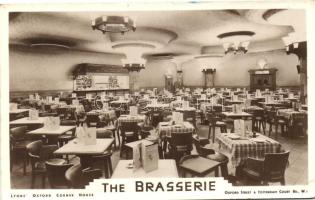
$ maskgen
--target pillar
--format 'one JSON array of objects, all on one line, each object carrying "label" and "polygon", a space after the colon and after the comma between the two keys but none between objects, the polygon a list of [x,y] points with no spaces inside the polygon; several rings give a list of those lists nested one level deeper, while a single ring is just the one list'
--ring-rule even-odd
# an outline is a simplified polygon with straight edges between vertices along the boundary
[{"label": "pillar", "polygon": [[203,69],[202,71],[204,74],[205,79],[204,80],[204,88],[206,89],[208,87],[213,87],[215,86],[214,81],[216,69]]},{"label": "pillar", "polygon": [[181,70],[177,70],[176,77],[177,87],[179,88],[183,88],[184,84],[183,86],[183,71]]},{"label": "pillar", "polygon": [[300,76],[300,102],[304,104],[305,102],[306,104],[307,94],[307,42],[298,42],[300,43],[289,44],[291,45],[287,46],[287,54],[291,54],[292,53],[297,55],[299,59],[300,68],[299,72]]},{"label": "pillar", "polygon": [[128,69],[129,75],[129,89],[131,93],[135,92],[140,90],[139,79],[139,74],[141,69],[144,69],[144,65],[138,64],[128,64],[124,66],[126,67],[124,68]]}]

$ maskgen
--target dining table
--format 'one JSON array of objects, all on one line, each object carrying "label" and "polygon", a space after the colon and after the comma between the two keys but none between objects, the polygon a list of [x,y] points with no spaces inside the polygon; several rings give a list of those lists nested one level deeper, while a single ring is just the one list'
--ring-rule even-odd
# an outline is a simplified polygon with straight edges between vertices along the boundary
[{"label": "dining table", "polygon": [[76,126],[59,126],[58,128],[54,129],[50,129],[46,127],[42,127],[28,132],[27,134],[30,135],[41,135],[49,137],[52,136],[58,136],[66,133],[66,132],[75,130]]},{"label": "dining table", "polygon": [[217,136],[215,140],[219,145],[219,149],[221,152],[226,154],[229,158],[233,167],[235,168],[240,165],[244,163],[247,158],[250,157],[261,159],[263,159],[266,153],[276,153],[280,152],[281,148],[281,144],[277,141],[262,134],[256,132],[256,137],[253,137],[253,135],[242,136],[242,135],[235,133],[222,133]]},{"label": "dining table", "polygon": [[91,163],[90,159],[92,156],[101,155],[106,151],[112,146],[114,142],[114,138],[96,139],[96,144],[85,144],[84,141],[80,141],[77,137],[55,151],[54,154],[57,155],[75,155],[79,157],[80,158],[80,162],[83,167],[84,168],[89,167]]},{"label": "dining table", "polygon": [[10,121],[20,118],[27,117],[28,115],[29,109],[12,109],[14,110],[10,110],[9,113]]},{"label": "dining table", "polygon": [[20,126],[27,126],[28,128],[28,130],[33,130],[42,126],[43,126],[45,117],[39,117],[36,119],[30,119],[29,117],[25,117],[23,118],[22,118],[15,120],[9,122],[10,128]]},{"label": "dining table", "polygon": [[179,177],[177,169],[175,160],[171,159],[159,159],[158,162],[158,168],[155,170],[149,172],[145,172],[144,168],[133,169],[133,160],[120,160],[114,170],[113,174],[111,178],[113,179],[124,178],[177,178]]}]

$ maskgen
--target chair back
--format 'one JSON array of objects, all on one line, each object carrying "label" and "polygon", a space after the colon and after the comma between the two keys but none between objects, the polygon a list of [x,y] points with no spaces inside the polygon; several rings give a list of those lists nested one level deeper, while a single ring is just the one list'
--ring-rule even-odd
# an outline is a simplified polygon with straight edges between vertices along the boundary
[{"label": "chair back", "polygon": [[206,149],[205,151],[204,147],[203,149],[204,145],[209,144],[209,140],[208,139],[204,139],[203,137],[203,139],[199,138],[200,137],[196,135],[196,136],[193,137],[193,142],[196,148],[197,153],[201,156],[206,156],[210,154],[215,154],[215,150],[211,149]]},{"label": "chair back", "polygon": [[152,126],[156,127],[159,123],[163,121],[163,112],[161,111],[152,111],[151,114],[151,122]]},{"label": "chair back", "polygon": [[43,141],[42,140],[38,140],[33,142],[32,142],[26,146],[28,153],[31,157],[34,156],[40,156],[40,152],[43,145]]},{"label": "chair back", "polygon": [[136,122],[121,122],[121,131],[125,133],[126,132],[138,132],[139,128],[138,123]]},{"label": "chair back", "polygon": [[77,122],[76,124],[76,120],[61,120],[60,123],[61,126],[76,126]]},{"label": "chair back", "polygon": [[112,138],[113,136],[113,132],[111,130],[105,129],[96,129],[96,138]]},{"label": "chair back", "polygon": [[86,122],[88,127],[95,126],[96,126],[100,123],[100,119],[99,119],[98,115],[87,115],[86,118]]},{"label": "chair back", "polygon": [[65,176],[67,181],[68,181],[72,188],[81,189],[82,189],[90,182],[97,178],[100,178],[102,175],[102,171],[98,169],[82,169],[81,165],[79,164],[71,167],[66,171]]},{"label": "chair back", "polygon": [[22,126],[18,127],[12,128],[10,130],[10,137],[13,141],[17,141],[25,139],[25,135],[27,130],[27,126]]},{"label": "chair back", "polygon": [[267,180],[278,180],[284,177],[286,167],[288,163],[288,160],[290,152],[288,151],[280,153],[267,153],[265,154],[264,169],[264,178]]},{"label": "chair back", "polygon": [[194,110],[190,110],[188,111],[184,111],[183,114],[183,118],[185,122],[188,118],[189,119],[192,118],[194,122],[196,119],[196,111]]},{"label": "chair back", "polygon": [[72,164],[55,164],[47,161],[45,162],[46,170],[46,174],[48,178],[48,180],[52,188],[55,188],[59,186],[68,186],[66,177],[65,176],[66,171],[71,167],[74,165]]},{"label": "chair back", "polygon": [[171,135],[170,142],[171,148],[176,152],[190,153],[193,147],[192,144],[192,132],[186,132],[182,133],[174,132]]}]

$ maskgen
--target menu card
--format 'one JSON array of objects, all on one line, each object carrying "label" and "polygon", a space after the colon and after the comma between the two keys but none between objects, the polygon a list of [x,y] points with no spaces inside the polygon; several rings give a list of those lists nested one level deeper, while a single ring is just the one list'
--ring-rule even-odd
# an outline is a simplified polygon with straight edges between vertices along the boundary
[{"label": "menu card", "polygon": [[101,108],[105,111],[109,110],[109,105],[106,101],[104,104],[103,102],[103,107]]},{"label": "menu card", "polygon": [[182,101],[182,100],[181,96],[176,96],[176,100],[178,101]]},{"label": "menu card", "polygon": [[125,99],[129,99],[129,94],[126,94],[124,95]]},{"label": "menu card", "polygon": [[72,97],[75,98],[77,97],[77,94],[76,93],[72,93]]},{"label": "menu card", "polygon": [[89,127],[91,128],[79,126],[76,130],[76,135],[78,143],[86,145],[96,145],[96,127]]},{"label": "menu card", "polygon": [[250,99],[246,99],[244,103],[245,108],[246,107],[250,107],[251,105],[251,100]]},{"label": "menu card", "polygon": [[75,99],[73,101],[72,99],[72,104],[76,106],[79,106],[79,100]]},{"label": "menu card", "polygon": [[294,94],[293,93],[289,93],[288,98],[292,99],[293,97],[294,99]]},{"label": "menu card", "polygon": [[29,100],[34,100],[34,95],[30,94],[29,96]]},{"label": "menu card", "polygon": [[182,108],[186,108],[185,109],[189,107],[189,102],[187,101],[183,101],[182,104]]},{"label": "menu card", "polygon": [[10,105],[10,111],[17,110],[17,103],[10,103],[9,107]]},{"label": "menu card", "polygon": [[52,103],[53,102],[52,97],[53,96],[48,96],[47,95],[46,100],[48,103]]},{"label": "menu card", "polygon": [[201,99],[204,100],[206,99],[206,94],[201,94]]},{"label": "menu card", "polygon": [[149,99],[149,95],[147,94],[146,94],[142,97],[147,100]]},{"label": "menu card", "polygon": [[238,96],[233,94],[232,95],[232,100],[234,101],[238,101]]},{"label": "menu card", "polygon": [[139,92],[134,92],[135,97],[136,96],[139,96]]},{"label": "menu card", "polygon": [[87,145],[96,145],[96,127],[88,127],[90,128],[86,128],[85,131],[84,144]]},{"label": "menu card", "polygon": [[93,94],[87,93],[86,95],[86,99],[92,99],[93,98],[92,95]]},{"label": "menu card", "polygon": [[146,145],[144,144],[146,143],[142,143],[142,149],[141,147],[142,153],[142,165],[146,173],[158,169],[158,162],[159,158],[158,149],[158,144]]},{"label": "menu card", "polygon": [[59,104],[60,99],[57,97],[55,99],[54,97],[54,102],[57,104]]},{"label": "menu card", "polygon": [[258,89],[256,89],[255,97],[261,97],[261,91]]},{"label": "menu card", "polygon": [[35,93],[35,100],[40,100],[40,97],[38,93]]},{"label": "menu card", "polygon": [[44,122],[44,128],[48,130],[55,130],[59,129],[60,125],[60,117],[45,117]]},{"label": "menu card", "polygon": [[142,164],[142,157],[141,153],[142,153],[141,147],[142,149],[142,145],[143,144],[139,143],[133,147],[133,171],[135,171],[140,168],[141,168]]},{"label": "menu card", "polygon": [[239,134],[240,135],[245,137],[247,133],[245,132],[251,132],[252,130],[252,122],[249,120],[244,120],[238,119],[240,120],[234,120],[234,127],[235,133]]},{"label": "menu card", "polygon": [[237,104],[233,104],[232,107],[232,112],[235,113],[241,113],[242,111],[241,105]]},{"label": "menu card", "polygon": [[119,101],[124,101],[124,97],[123,96],[119,96]]},{"label": "menu card", "polygon": [[183,121],[183,113],[177,112],[172,112],[172,119],[176,124],[180,124],[183,123],[184,119]]},{"label": "menu card", "polygon": [[138,107],[136,106],[132,106],[128,107],[130,108],[130,114],[131,116],[135,116],[138,115]]},{"label": "menu card", "polygon": [[251,95],[249,94],[247,94],[247,99],[251,99]]},{"label": "menu card", "polygon": [[38,110],[32,109],[30,109],[29,112],[29,120],[37,120],[39,116]]},{"label": "menu card", "polygon": [[158,169],[158,162],[159,158],[158,151],[158,144],[154,144],[148,145],[144,142],[141,142],[139,143],[133,147],[133,171],[135,171],[140,168],[143,167],[143,168],[146,173]]}]

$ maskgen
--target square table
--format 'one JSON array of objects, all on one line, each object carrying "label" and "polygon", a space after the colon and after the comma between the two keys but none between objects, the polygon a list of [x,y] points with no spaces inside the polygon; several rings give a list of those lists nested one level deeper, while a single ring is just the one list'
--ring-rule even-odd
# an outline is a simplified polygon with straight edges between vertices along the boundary
[{"label": "square table", "polygon": [[256,138],[258,138],[262,141],[256,142],[253,138],[240,136],[239,138],[231,138],[228,136],[232,133],[221,133],[216,137],[216,141],[219,145],[220,150],[226,153],[228,157],[229,157],[233,167],[236,167],[244,163],[245,160],[249,157],[260,158],[264,158],[265,153],[276,153],[280,152],[281,147],[280,143],[268,137],[258,133]]},{"label": "square table", "polygon": [[146,120],[146,116],[144,115],[134,115],[136,116],[128,115],[120,115],[120,116],[117,121],[118,121],[118,126],[121,126],[121,123],[124,122],[135,122],[139,123],[140,122],[144,122]]},{"label": "square table", "polygon": [[43,126],[44,122],[44,117],[39,117],[38,119],[34,120],[30,120],[29,117],[26,117],[22,118],[15,120],[9,122],[10,128],[16,127],[19,126],[27,126],[28,128],[28,130],[33,130],[42,126]]},{"label": "square table", "polygon": [[215,171],[215,175],[217,178],[218,174],[218,171],[220,164],[219,162],[212,160],[199,156],[192,156],[192,158],[188,158],[188,159],[183,161],[179,166],[183,171],[183,173],[188,172],[199,177],[203,177],[210,173],[210,172]]},{"label": "square table", "polygon": [[9,113],[12,114],[18,114],[22,113],[27,112],[30,110],[28,109],[16,109],[14,110],[10,110]]},{"label": "square table", "polygon": [[158,129],[158,134],[160,138],[165,138],[165,136],[170,137],[171,137],[171,133],[178,132],[176,133],[190,132],[194,132],[195,130],[194,126],[191,123],[187,122],[183,122],[182,124],[178,124],[172,125],[168,122],[161,122],[158,124],[157,131]]},{"label": "square table", "polygon": [[120,160],[117,165],[115,169],[111,178],[163,178],[178,178],[178,173],[175,160],[169,159],[158,160],[158,169],[146,173],[143,168],[136,169],[135,172],[133,168],[128,168],[129,164],[133,164],[133,160]]},{"label": "square table", "polygon": [[240,119],[245,118],[252,117],[252,114],[250,114],[246,112],[235,113],[233,112],[222,112],[222,114],[226,117],[227,117],[235,119]]},{"label": "square table", "polygon": [[37,135],[54,136],[58,136],[63,134],[69,131],[75,130],[76,126],[59,126],[59,128],[54,130],[51,130],[44,127],[37,129],[31,131],[26,134],[33,135]]},{"label": "square table", "polygon": [[175,111],[181,112],[190,111],[196,111],[196,108],[192,107],[185,107],[187,108],[181,107],[177,107],[176,106]]},{"label": "square table", "polygon": [[99,155],[103,153],[113,144],[114,140],[115,139],[109,138],[105,138],[107,139],[96,139],[96,144],[94,145],[87,145],[80,143],[78,139],[75,139],[70,141],[66,144],[54,152],[54,154],[65,155]]}]

